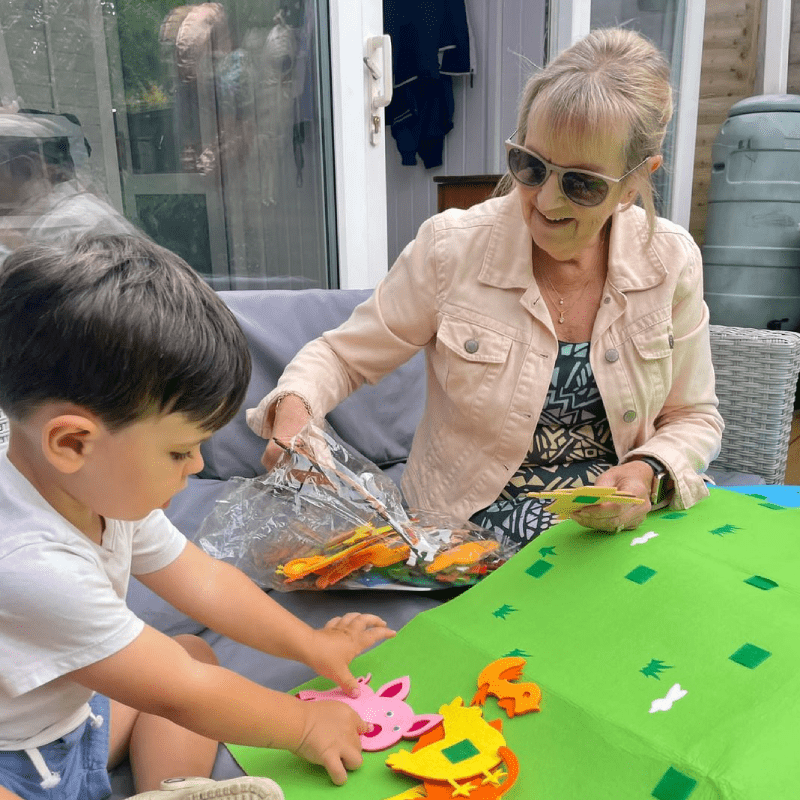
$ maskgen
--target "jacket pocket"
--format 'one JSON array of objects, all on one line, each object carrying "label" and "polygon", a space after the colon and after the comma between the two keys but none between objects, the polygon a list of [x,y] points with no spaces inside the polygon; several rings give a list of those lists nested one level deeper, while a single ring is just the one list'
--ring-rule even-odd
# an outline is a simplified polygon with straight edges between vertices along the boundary
[{"label": "jacket pocket", "polygon": [[639,362],[641,366],[642,390],[651,403],[663,403],[666,398],[671,381],[673,344],[674,344],[671,321],[665,320],[644,329],[631,336],[631,340],[639,357]]},{"label": "jacket pocket", "polygon": [[508,359],[512,344],[512,338],[465,319],[443,315],[437,333],[434,371],[450,401],[468,415],[482,387],[490,387],[496,382]]}]

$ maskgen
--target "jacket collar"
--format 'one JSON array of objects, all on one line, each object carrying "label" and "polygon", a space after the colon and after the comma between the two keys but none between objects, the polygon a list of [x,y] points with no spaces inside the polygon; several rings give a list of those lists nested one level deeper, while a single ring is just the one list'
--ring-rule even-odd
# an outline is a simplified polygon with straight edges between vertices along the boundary
[{"label": "jacket collar", "polygon": [[479,281],[488,285],[504,289],[527,289],[533,281],[532,262],[532,242],[530,233],[523,219],[517,190],[513,189],[508,195],[487,202],[487,211],[493,214],[494,222],[483,264],[478,275]]},{"label": "jacket collar", "polygon": [[623,210],[616,210],[612,216],[611,227],[611,235],[609,247],[608,282],[620,292],[637,291],[651,288],[663,282],[667,275],[667,270],[652,243],[647,241],[648,234],[646,214],[642,207],[631,206]]},{"label": "jacket collar", "polygon": [[[503,289],[528,289],[533,282],[531,236],[522,216],[518,193],[516,188],[506,196],[489,201],[495,220],[483,263],[478,278],[483,283]],[[636,205],[613,213],[611,223],[611,236],[609,249],[608,282],[620,292],[636,291],[650,288],[659,284],[666,278],[667,271],[652,244],[647,242],[647,224],[644,210]]]}]

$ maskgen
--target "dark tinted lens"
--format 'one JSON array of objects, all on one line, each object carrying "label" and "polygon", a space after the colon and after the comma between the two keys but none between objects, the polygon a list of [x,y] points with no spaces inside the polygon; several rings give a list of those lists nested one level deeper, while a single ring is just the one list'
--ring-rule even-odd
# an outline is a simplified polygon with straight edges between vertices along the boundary
[{"label": "dark tinted lens", "polygon": [[516,148],[511,148],[508,152],[508,162],[509,168],[512,173],[521,183],[532,186],[538,186],[544,181],[546,174],[546,168],[542,161],[526,152]]},{"label": "dark tinted lens", "polygon": [[564,193],[569,199],[577,204],[588,206],[597,205],[604,200],[608,192],[608,183],[601,178],[579,172],[571,171],[564,173],[562,180],[562,188]]}]

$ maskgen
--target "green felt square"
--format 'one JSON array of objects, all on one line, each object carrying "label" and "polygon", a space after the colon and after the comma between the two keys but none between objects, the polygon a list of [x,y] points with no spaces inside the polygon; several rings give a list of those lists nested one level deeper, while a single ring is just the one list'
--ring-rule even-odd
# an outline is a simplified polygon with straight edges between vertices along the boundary
[{"label": "green felt square", "polygon": [[573,498],[573,502],[585,504],[592,504],[597,502],[602,498],[595,496],[584,496],[578,495]]},{"label": "green felt square", "polygon": [[777,587],[778,585],[775,581],[756,575],[754,575],[744,581],[746,583],[757,588],[764,590],[769,590]]},{"label": "green felt square", "polygon": [[670,767],[661,779],[653,791],[652,796],[658,800],[686,800],[696,787],[697,781],[678,771]]},{"label": "green felt square", "polygon": [[553,564],[541,559],[533,563],[525,572],[535,578],[541,577],[545,574],[553,567]]},{"label": "green felt square", "polygon": [[441,753],[452,764],[456,764],[464,761],[481,753],[469,739],[464,739],[446,748],[442,749]]},{"label": "green felt square", "polygon": [[652,576],[656,574],[656,571],[646,566],[640,565],[625,576],[629,580],[638,584],[642,584],[649,580]]},{"label": "green felt square", "polygon": [[728,658],[733,661],[750,669],[754,669],[766,660],[772,653],[750,643],[744,645]]}]

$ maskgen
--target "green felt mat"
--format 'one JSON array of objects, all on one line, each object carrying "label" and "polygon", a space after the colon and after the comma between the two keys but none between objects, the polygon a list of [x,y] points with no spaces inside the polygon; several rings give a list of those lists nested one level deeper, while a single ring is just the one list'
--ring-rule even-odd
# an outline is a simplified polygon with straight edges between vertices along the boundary
[{"label": "green felt mat", "polygon": [[[353,661],[354,675],[372,673],[372,688],[405,674],[412,678],[408,701],[417,713],[434,712],[458,695],[470,702],[480,670],[496,658],[516,654],[528,659],[522,679],[536,681],[542,689],[542,711],[509,720],[491,696],[485,705],[485,719],[502,718],[507,743],[520,759],[520,778],[505,797],[550,800],[709,800],[713,798],[775,800],[800,794],[800,509],[785,509],[753,496],[712,489],[712,495],[687,512],[657,512],[636,531],[607,535],[590,532],[568,521],[545,532],[498,571],[447,604],[416,616],[396,637]],[[272,777],[283,787],[287,800],[337,797],[382,800],[411,788],[417,782],[384,766],[387,754],[414,745],[406,740],[390,750],[364,754],[364,766],[351,774],[345,787],[333,787],[323,770],[285,752],[233,746],[229,747],[246,773]],[[651,704],[677,683],[688,692],[667,711],[650,712]],[[651,530],[659,535],[635,547],[632,540]],[[331,685],[319,678],[302,687],[327,688]]]}]

